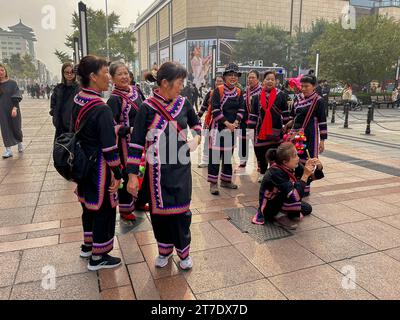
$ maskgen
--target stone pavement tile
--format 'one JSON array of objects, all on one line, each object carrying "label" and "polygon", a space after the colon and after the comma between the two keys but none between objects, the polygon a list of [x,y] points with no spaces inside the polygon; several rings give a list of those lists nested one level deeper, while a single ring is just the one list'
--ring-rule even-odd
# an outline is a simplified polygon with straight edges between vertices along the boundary
[{"label": "stone pavement tile", "polygon": [[[262,274],[246,259],[233,247],[225,247],[214,249],[191,253],[194,265],[192,270],[186,272],[182,272],[194,294],[206,292],[257,280],[263,278]],[[178,256],[173,258],[179,261]]]},{"label": "stone pavement tile", "polygon": [[264,276],[268,277],[301,269],[307,268],[325,263],[316,256],[302,247],[294,241],[290,239],[279,239],[281,240],[268,241],[261,244],[254,241],[234,245]]},{"label": "stone pavement tile", "polygon": [[[214,200],[215,198],[215,196],[210,194],[208,185],[207,187],[193,187],[192,192],[192,201],[195,202],[207,201]],[[223,199],[227,199],[231,198],[231,196],[225,193],[221,193],[220,197],[218,198]]]},{"label": "stone pavement tile", "polygon": [[39,158],[35,159],[33,158],[27,159],[29,158],[24,159],[20,159],[15,163],[15,167],[29,167],[40,166],[47,166],[49,162],[49,157],[44,157],[46,158]]},{"label": "stone pavement tile", "polygon": [[43,173],[47,171],[47,165],[43,165],[41,166],[37,166],[13,167],[9,172],[10,175],[29,174],[39,173]]},{"label": "stone pavement tile", "polygon": [[55,235],[67,234],[71,233],[82,232],[82,227],[80,226],[76,226],[74,227],[60,228],[47,230],[32,232],[28,234],[28,239],[30,239],[48,236]]},{"label": "stone pavement tile", "polygon": [[286,300],[285,296],[281,293],[266,279],[262,279],[252,282],[246,283],[239,285],[208,292],[196,295],[196,298],[200,300]]},{"label": "stone pavement tile", "polygon": [[[391,216],[380,218],[378,220],[390,225],[398,229],[400,229],[400,215],[395,215]],[[400,203],[399,204],[400,206]]]},{"label": "stone pavement tile", "polygon": [[13,242],[27,239],[27,233],[20,233],[22,234],[17,234],[2,236],[0,236],[0,243],[7,242]]},{"label": "stone pavement tile", "polygon": [[161,298],[158,291],[156,287],[150,271],[146,263],[142,263],[134,264],[128,266],[128,269],[132,283],[132,284],[137,300],[160,300]]},{"label": "stone pavement tile", "polygon": [[[379,299],[389,300],[390,299],[396,300],[400,299],[400,262],[382,253],[374,253],[347,260],[340,261],[332,264],[339,272],[347,273],[348,266],[354,268],[356,278],[355,282],[369,292]],[[346,266],[346,269],[341,269]]]},{"label": "stone pavement tile", "polygon": [[35,182],[41,182],[43,181],[46,174],[45,172],[40,172],[40,173],[20,174],[7,175],[3,180],[1,184],[13,184],[18,183],[22,184],[28,182],[28,183]]},{"label": "stone pavement tile", "polygon": [[9,235],[14,234],[31,232],[58,228],[60,227],[60,221],[49,221],[51,222],[46,222],[34,224],[30,224],[22,225],[7,227],[0,228],[0,235]]},{"label": "stone pavement tile", "polygon": [[80,241],[83,242],[83,233],[81,230],[80,232],[68,233],[64,234],[60,234],[59,244],[63,243],[78,242]]},{"label": "stone pavement tile", "polygon": [[4,227],[8,226],[12,226],[28,224],[31,223],[34,214],[35,208],[36,207],[27,207],[23,208],[17,208],[0,210],[0,226]]},{"label": "stone pavement tile", "polygon": [[292,238],[302,246],[326,262],[336,261],[372,252],[376,250],[368,245],[333,227],[325,228],[307,231],[297,234]]},{"label": "stone pavement tile", "polygon": [[80,216],[79,218],[77,218],[65,219],[61,220],[61,228],[63,228],[75,226],[82,226],[82,220]]},{"label": "stone pavement tile", "polygon": [[229,207],[233,208],[238,206],[242,206],[239,200],[235,198],[226,199],[222,199],[217,196],[214,196],[214,200],[204,201],[192,201],[191,204],[191,208],[195,209],[199,209],[202,208],[207,210],[210,211],[210,207],[214,209],[211,211],[216,211],[221,210],[220,208],[226,209],[227,207],[227,202],[229,203]]},{"label": "stone pavement tile", "polygon": [[156,244],[152,244],[150,245],[142,246],[141,249],[142,252],[149,269],[154,279],[158,279],[162,278],[169,277],[179,274],[179,270],[173,259],[171,258],[167,266],[163,268],[159,268],[155,267],[155,260],[158,255],[158,248]]},{"label": "stone pavement tile", "polygon": [[383,250],[392,248],[400,246],[400,230],[393,227],[387,224],[377,220],[365,220],[367,221],[355,222],[337,226],[337,228],[379,250]]},{"label": "stone pavement tile", "polygon": [[122,235],[117,236],[118,240],[119,246],[121,250],[126,264],[131,264],[140,262],[144,262],[144,258],[141,252],[136,240],[135,235],[133,232],[129,232],[129,233]]},{"label": "stone pavement tile", "polygon": [[368,216],[376,218],[398,214],[400,214],[400,207],[392,205],[382,201],[375,199],[367,198],[369,199],[357,199],[349,201],[341,202],[343,204]]},{"label": "stone pavement tile", "polygon": [[87,267],[88,260],[80,258],[79,254],[80,250],[80,243],[68,243],[66,244],[62,244],[40,248],[37,248],[24,251],[22,256],[20,265],[16,279],[16,284],[21,283],[37,281],[43,278],[42,267],[51,266],[55,268],[57,278],[67,275],[83,273],[88,272]]},{"label": "stone pavement tile", "polygon": [[323,265],[287,274],[269,278],[270,281],[290,300],[366,300],[375,299],[372,295],[360,287],[356,285],[354,290],[346,289],[342,287],[343,275],[330,266],[328,265]]},{"label": "stone pavement tile", "polygon": [[299,233],[305,231],[323,228],[331,226],[329,224],[322,220],[312,214],[308,216],[304,217],[298,225],[298,228],[293,232],[295,233]]},{"label": "stone pavement tile", "polygon": [[124,301],[131,300],[136,300],[136,297],[130,284],[127,286],[119,287],[111,289],[108,289],[101,292],[101,299],[104,300],[126,300]]},{"label": "stone pavement tile", "polygon": [[196,299],[186,281],[184,276],[179,275],[177,276],[171,277],[155,280],[155,284],[160,294],[162,300],[196,300]]},{"label": "stone pavement tile", "polygon": [[55,204],[73,202],[77,202],[77,197],[75,194],[68,190],[60,190],[58,191],[54,190],[56,191],[41,192],[39,198],[38,205],[40,206],[42,205]]},{"label": "stone pavement tile", "polygon": [[72,194],[73,192],[76,188],[76,184],[72,183],[74,182],[69,182],[65,180],[58,179],[54,180],[49,179],[45,179],[43,183],[42,190],[43,191],[65,190],[70,190]]},{"label": "stone pavement tile", "polygon": [[55,245],[58,244],[59,238],[58,234],[57,236],[43,237],[45,238],[29,239],[11,242],[0,243],[0,253],[16,251],[42,247]]},{"label": "stone pavement tile", "polygon": [[396,205],[400,205],[400,198],[398,194],[399,193],[392,193],[394,194],[383,195],[375,197],[373,197],[379,200],[383,201],[387,203]]},{"label": "stone pavement tile", "polygon": [[8,300],[10,296],[12,287],[11,286],[9,287],[0,288],[0,300]]},{"label": "stone pavement tile", "polygon": [[340,203],[333,203],[329,204],[313,205],[313,215],[314,215],[332,225],[336,225],[346,223],[358,221],[370,219],[370,217],[365,215],[360,212],[350,208]]},{"label": "stone pavement tile", "polygon": [[201,209],[197,209],[199,212],[199,214],[195,215],[192,216],[192,224],[216,220],[226,219],[226,215],[222,211],[218,212],[212,212],[208,213],[204,212],[205,211]]},{"label": "stone pavement tile", "polygon": [[215,220],[210,222],[213,227],[217,230],[232,244],[237,244],[239,243],[253,241],[253,239],[247,234],[242,233],[242,232],[227,220],[225,219],[221,219],[223,220]]},{"label": "stone pavement tile", "polygon": [[383,251],[383,253],[384,253],[393,258],[397,260],[398,261],[400,261],[400,248],[395,248],[391,249]]},{"label": "stone pavement tile", "polygon": [[37,201],[39,196],[39,193],[28,193],[26,194],[10,195],[4,196],[0,196],[0,209],[6,209],[19,208],[36,206]]},{"label": "stone pavement tile", "polygon": [[210,223],[206,222],[207,223],[200,223],[191,225],[191,235],[192,239],[191,244],[191,252],[205,250],[220,247],[231,245],[229,243]]},{"label": "stone pavement tile", "polygon": [[4,287],[13,285],[15,276],[16,275],[21,258],[21,253],[19,252],[10,252],[8,253],[1,253],[0,256],[0,287]]},{"label": "stone pavement tile", "polygon": [[11,300],[99,300],[100,296],[97,276],[95,272],[88,272],[81,274],[69,275],[64,277],[56,278],[56,286],[55,290],[47,290],[42,288],[42,281],[33,282],[15,285],[13,288],[11,296]]},{"label": "stone pavement tile", "polygon": [[0,193],[2,196],[19,194],[34,193],[40,192],[42,184],[42,182],[32,182],[30,183],[20,183],[8,184],[0,185]]},{"label": "stone pavement tile", "polygon": [[[125,265],[121,266],[121,267],[113,269],[105,269],[101,270],[98,272],[100,287],[101,291],[114,288],[126,286],[130,285],[130,280],[129,275],[127,269]],[[115,255],[117,250],[116,250],[112,253]]]},{"label": "stone pavement tile", "polygon": [[80,217],[82,214],[82,207],[77,201],[76,203],[56,204],[52,205],[38,206],[35,211],[34,222],[39,222],[57,220]]},{"label": "stone pavement tile", "polygon": [[157,243],[156,239],[155,239],[153,231],[145,231],[141,232],[135,233],[135,235],[137,242],[139,246],[145,246],[143,245],[153,244]]}]

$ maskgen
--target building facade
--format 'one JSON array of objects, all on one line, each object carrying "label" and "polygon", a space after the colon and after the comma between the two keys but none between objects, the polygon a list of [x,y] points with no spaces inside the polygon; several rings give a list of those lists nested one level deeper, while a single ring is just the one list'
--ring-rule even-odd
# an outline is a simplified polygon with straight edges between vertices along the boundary
[{"label": "building facade", "polygon": [[[268,23],[279,26],[291,33],[297,30],[308,30],[314,21],[322,18],[329,21],[340,19],[350,0],[282,0],[276,1],[254,0],[235,0],[225,1],[203,0],[155,0],[151,6],[137,19],[134,30],[137,41],[136,49],[137,59],[134,66],[135,77],[141,77],[145,71],[151,70],[153,66],[171,60],[179,62],[189,70],[189,78],[195,83],[199,84],[204,78],[211,77],[210,69],[212,62],[212,48],[216,46],[216,53],[217,65],[223,65],[231,59],[232,49],[236,33],[247,26],[262,23]],[[383,9],[392,16],[400,15],[400,8],[387,7]],[[369,13],[371,0],[367,0],[367,6],[360,8],[362,13]]]}]

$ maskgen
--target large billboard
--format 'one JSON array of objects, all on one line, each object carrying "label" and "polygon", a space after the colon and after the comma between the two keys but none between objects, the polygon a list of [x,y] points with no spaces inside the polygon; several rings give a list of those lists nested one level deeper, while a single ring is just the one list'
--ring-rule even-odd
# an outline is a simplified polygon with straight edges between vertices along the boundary
[{"label": "large billboard", "polygon": [[179,63],[186,68],[186,59],[187,53],[186,55],[187,50],[186,45],[186,41],[184,41],[173,45],[173,61]]},{"label": "large billboard", "polygon": [[188,79],[194,83],[198,88],[203,84],[207,85],[211,84],[212,80],[212,49],[213,45],[216,45],[216,40],[188,40],[188,69],[189,75]]}]

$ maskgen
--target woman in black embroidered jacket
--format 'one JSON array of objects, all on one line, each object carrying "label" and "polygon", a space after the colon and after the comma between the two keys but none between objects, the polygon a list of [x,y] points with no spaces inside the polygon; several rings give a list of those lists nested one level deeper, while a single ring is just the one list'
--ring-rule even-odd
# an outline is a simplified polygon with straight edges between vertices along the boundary
[{"label": "woman in black embroidered jacket", "polygon": [[300,162],[296,147],[290,142],[286,142],[281,144],[278,148],[269,150],[267,156],[271,166],[268,170],[261,184],[259,195],[259,206],[258,211],[252,221],[255,224],[265,224],[265,218],[268,222],[275,223],[289,229],[297,229],[297,224],[294,220],[301,220],[303,216],[311,214],[312,210],[311,205],[302,201],[305,191],[307,185],[310,181],[320,179],[324,177],[322,163],[317,159],[308,159],[304,167]]},{"label": "woman in black embroidered jacket", "polygon": [[259,95],[253,97],[252,104],[252,109],[249,116],[248,125],[248,129],[254,129],[254,146],[258,164],[260,170],[258,182],[261,182],[268,168],[268,164],[266,160],[266,154],[270,148],[277,148],[282,141],[283,137],[283,125],[289,121],[289,113],[287,101],[283,92],[276,88],[276,75],[274,71],[267,71],[264,76],[264,80],[265,86]]},{"label": "woman in black embroidered jacket", "polygon": [[[78,184],[76,192],[83,209],[82,219],[84,232],[84,244],[81,248],[81,257],[91,257],[88,266],[89,270],[94,271],[104,268],[112,268],[121,265],[121,259],[107,255],[113,248],[115,230],[116,208],[118,201],[117,193],[122,177],[121,164],[118,152],[112,112],[109,106],[105,104],[101,98],[101,92],[108,89],[109,80],[108,65],[105,60],[92,56],[86,56],[81,61],[78,68],[82,89],[75,97],[75,104],[72,114],[72,122],[76,123],[82,109],[92,102],[96,102],[95,106],[90,109],[82,120],[82,126],[78,134],[81,145],[87,156],[96,159],[95,164],[84,182]],[[79,126],[75,123],[75,131],[79,130]]]},{"label": "woman in black embroidered jacket", "polygon": [[[122,219],[129,221],[133,221],[137,218],[133,213],[135,209],[149,209],[144,207],[144,203],[138,200],[136,201],[126,188],[129,180],[128,173],[132,164],[134,148],[131,142],[131,138],[134,128],[134,124],[135,118],[143,101],[136,87],[130,84],[129,71],[127,66],[121,62],[115,62],[110,65],[110,73],[114,84],[114,88],[107,103],[111,108],[113,112],[118,143],[119,154],[123,168],[123,187],[118,190],[119,200],[119,212]],[[140,191],[139,198],[142,198],[142,194]]]},{"label": "woman in black embroidered jacket", "polygon": [[[190,150],[194,150],[201,141],[201,124],[191,104],[186,99],[179,95],[187,74],[186,70],[176,63],[168,62],[162,65],[156,75],[149,75],[148,80],[156,79],[159,89],[154,90],[154,96],[145,100],[136,117],[134,126],[133,143],[135,149],[133,171],[128,184],[128,191],[135,195],[138,188],[138,180],[137,176],[142,152],[146,149],[146,158],[147,164],[145,177],[149,183],[148,193],[150,197],[150,214],[154,232],[158,245],[159,254],[155,263],[157,267],[165,267],[173,252],[174,246],[181,260],[180,265],[182,269],[188,269],[192,267],[192,261],[189,255],[191,237],[190,233],[191,215],[190,207],[192,187],[192,181],[190,157]],[[194,140],[186,143],[187,127],[192,129],[195,136]]]}]

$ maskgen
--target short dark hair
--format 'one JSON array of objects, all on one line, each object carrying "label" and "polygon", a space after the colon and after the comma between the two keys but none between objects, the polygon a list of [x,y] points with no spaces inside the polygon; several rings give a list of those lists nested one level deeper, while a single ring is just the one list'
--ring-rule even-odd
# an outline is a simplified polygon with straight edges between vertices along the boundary
[{"label": "short dark hair", "polygon": [[295,147],[293,143],[289,142],[283,142],[278,148],[274,149],[269,149],[266,155],[267,160],[269,163],[274,162],[278,164],[278,165],[282,165],[285,161],[290,161],[290,160],[293,155],[293,150],[295,150]]},{"label": "short dark hair", "polygon": [[265,80],[268,75],[273,74],[276,79],[276,72],[273,70],[267,70],[264,75],[263,81],[264,80]]},{"label": "short dark hair", "polygon": [[302,83],[307,83],[311,84],[315,86],[317,83],[317,78],[313,75],[306,75],[302,77],[300,81]]},{"label": "short dark hair", "polygon": [[257,79],[261,78],[260,77],[260,75],[258,71],[256,70],[250,70],[248,74],[249,75],[252,73],[256,75]]},{"label": "short dark hair", "polygon": [[170,83],[178,79],[185,79],[187,76],[187,72],[185,68],[181,65],[179,63],[173,62],[164,62],[166,63],[162,64],[160,68],[158,69],[156,79],[154,76],[151,72],[145,75],[145,79],[150,82],[157,82],[157,86],[161,86],[161,82],[165,79],[166,80]]},{"label": "short dark hair", "polygon": [[91,73],[95,73],[96,74],[104,67],[108,67],[108,62],[105,60],[96,56],[92,55],[88,55],[88,56],[83,57],[78,66],[78,76],[79,76],[82,87],[88,87],[90,83],[90,77]]},{"label": "short dark hair", "polygon": [[112,77],[114,77],[119,67],[125,67],[129,73],[129,71],[128,66],[124,63],[120,61],[114,61],[116,62],[112,62],[109,67],[109,72]]}]

